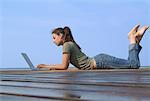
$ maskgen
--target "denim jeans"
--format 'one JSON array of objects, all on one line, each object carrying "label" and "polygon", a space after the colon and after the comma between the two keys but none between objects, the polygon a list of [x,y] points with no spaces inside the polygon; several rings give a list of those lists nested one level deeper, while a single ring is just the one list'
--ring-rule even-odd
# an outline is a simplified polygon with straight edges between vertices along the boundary
[{"label": "denim jeans", "polygon": [[100,69],[138,69],[140,67],[139,52],[141,51],[142,47],[140,45],[136,44],[133,44],[129,45],[129,55],[127,60],[118,58],[105,54],[101,54],[94,56],[94,58],[96,62],[97,67],[95,68]]}]

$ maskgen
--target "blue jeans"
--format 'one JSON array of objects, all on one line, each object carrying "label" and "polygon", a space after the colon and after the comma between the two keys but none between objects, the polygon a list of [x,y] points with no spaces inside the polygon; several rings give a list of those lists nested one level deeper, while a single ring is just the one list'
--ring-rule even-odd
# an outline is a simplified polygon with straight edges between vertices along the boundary
[{"label": "blue jeans", "polygon": [[133,44],[129,45],[129,53],[128,60],[118,58],[105,54],[101,54],[94,56],[94,58],[96,62],[97,67],[95,68],[100,69],[138,69],[140,67],[139,52],[141,51],[142,47],[140,45],[136,44]]}]

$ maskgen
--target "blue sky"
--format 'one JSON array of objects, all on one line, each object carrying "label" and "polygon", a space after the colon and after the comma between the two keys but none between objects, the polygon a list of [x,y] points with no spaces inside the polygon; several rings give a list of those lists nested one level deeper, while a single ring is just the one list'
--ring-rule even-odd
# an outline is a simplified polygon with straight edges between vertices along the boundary
[{"label": "blue sky", "polygon": [[[81,46],[83,52],[89,56],[92,57],[100,53],[105,53],[121,58],[127,59],[128,55],[128,48],[129,42],[127,36],[132,27],[138,23],[145,25],[150,25],[150,0],[123,0],[125,1],[117,0],[0,0],[0,68],[23,68],[28,66],[20,54],[22,52],[26,52],[29,56],[35,65],[42,63],[47,64],[57,64],[61,63],[62,55],[62,47],[58,47],[53,44],[50,32],[56,27],[60,27],[69,26],[72,30],[73,35],[78,44]],[[150,48],[148,44],[150,41],[150,31],[147,31],[141,43],[143,48],[140,54],[141,66],[150,66]]]}]

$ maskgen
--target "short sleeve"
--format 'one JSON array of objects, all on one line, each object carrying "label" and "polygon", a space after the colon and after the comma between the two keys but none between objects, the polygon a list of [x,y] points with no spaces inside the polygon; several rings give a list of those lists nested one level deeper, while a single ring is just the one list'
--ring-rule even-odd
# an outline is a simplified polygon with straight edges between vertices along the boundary
[{"label": "short sleeve", "polygon": [[66,41],[63,45],[63,54],[67,54],[65,53],[70,54],[71,54],[71,48],[72,48],[71,44],[70,44],[67,42]]}]

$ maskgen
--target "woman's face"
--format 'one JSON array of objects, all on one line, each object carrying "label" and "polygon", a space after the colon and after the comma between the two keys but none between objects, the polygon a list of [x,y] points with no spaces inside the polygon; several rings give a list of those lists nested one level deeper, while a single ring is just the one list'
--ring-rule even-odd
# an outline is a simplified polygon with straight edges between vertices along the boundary
[{"label": "woman's face", "polygon": [[53,42],[58,46],[59,46],[63,44],[63,35],[61,34],[58,35],[54,33],[52,34]]}]

